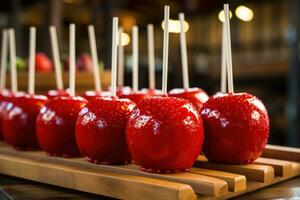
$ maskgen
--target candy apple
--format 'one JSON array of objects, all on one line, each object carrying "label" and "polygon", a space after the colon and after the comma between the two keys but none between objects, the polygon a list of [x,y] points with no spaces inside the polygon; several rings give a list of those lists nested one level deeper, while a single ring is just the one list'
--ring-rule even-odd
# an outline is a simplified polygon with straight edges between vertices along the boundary
[{"label": "candy apple", "polygon": [[219,94],[211,97],[203,106],[201,110],[201,114],[203,121],[205,132],[205,140],[203,150],[206,156],[210,161],[215,162],[231,164],[245,164],[250,163],[260,156],[267,142],[269,134],[269,120],[266,108],[258,98],[248,93],[235,93],[223,94],[219,93]]},{"label": "candy apple", "polygon": [[40,52],[35,55],[35,66],[37,71],[40,72],[51,72],[52,70],[52,63],[50,59],[45,54],[41,52]]}]

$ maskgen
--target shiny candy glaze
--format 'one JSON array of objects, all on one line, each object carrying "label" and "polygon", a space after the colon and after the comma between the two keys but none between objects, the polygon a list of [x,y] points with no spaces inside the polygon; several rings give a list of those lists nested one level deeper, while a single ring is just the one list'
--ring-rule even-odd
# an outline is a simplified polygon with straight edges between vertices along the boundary
[{"label": "shiny candy glaze", "polygon": [[151,96],[151,94],[146,92],[139,91],[133,92],[133,91],[127,94],[123,94],[118,97],[122,98],[129,99],[136,103],[137,105],[143,98]]},{"label": "shiny candy glaze", "polygon": [[147,93],[151,96],[161,96],[162,95],[162,91],[157,89],[151,88],[147,89],[149,88],[144,88],[140,90],[142,91],[140,92],[144,92]]},{"label": "shiny candy glaze", "polygon": [[69,96],[69,93],[65,90],[61,90],[55,89],[57,90],[50,90],[45,93],[46,96],[50,99],[52,99],[56,97],[63,96]]},{"label": "shiny candy glaze", "polygon": [[169,96],[174,97],[186,99],[190,101],[197,109],[199,112],[203,105],[209,98],[209,97],[205,91],[199,88],[191,88],[187,89],[178,88],[171,90],[168,94]]},{"label": "shiny candy glaze", "polygon": [[111,92],[107,91],[103,91],[99,92],[95,91],[85,91],[81,96],[87,100],[89,101],[97,97],[107,97],[111,96]]},{"label": "shiny candy glaze", "polygon": [[49,154],[54,156],[73,157],[80,156],[75,139],[75,127],[77,116],[81,109],[85,106],[87,102],[84,98],[80,97],[58,97],[51,100],[41,109],[36,122],[37,135],[40,146],[45,151]]},{"label": "shiny candy glaze", "polygon": [[127,143],[133,159],[133,162],[141,166],[141,169],[149,172],[164,173],[169,173],[188,170],[193,164],[201,150],[204,137],[202,121],[200,116],[193,105],[186,100],[172,97],[151,97],[141,100],[140,102],[133,111],[129,120],[126,132]]},{"label": "shiny candy glaze", "polygon": [[233,94],[220,94],[213,96],[203,105],[201,113],[205,131],[205,140],[203,150],[206,156],[210,161],[215,162],[233,164],[243,164],[250,163],[260,156],[267,142],[269,134],[269,121],[267,111],[265,107],[261,101],[253,95],[245,93],[235,93]]},{"label": "shiny candy glaze", "polygon": [[9,103],[7,110],[7,112],[4,116],[2,120],[2,127],[3,131],[4,141],[17,149],[24,150],[30,150],[39,149],[39,146],[36,135],[36,119],[38,114],[40,110],[44,105],[47,101],[47,97],[39,95],[23,95],[25,96],[15,97],[14,103]]},{"label": "shiny candy glaze", "polygon": [[5,110],[5,108],[8,102],[10,95],[11,97],[10,91],[9,91],[5,89],[1,91],[0,92],[0,139],[3,139],[2,128],[2,120]]},{"label": "shiny candy glaze", "polygon": [[1,95],[0,106],[0,132],[1,138],[3,138],[2,121],[2,120],[7,113],[8,113],[9,109],[13,106],[13,102],[14,102],[16,97],[19,97],[25,94],[26,93],[22,92],[13,93],[9,91],[5,90],[6,91],[2,91]]},{"label": "shiny candy glaze", "polygon": [[120,164],[130,162],[131,160],[130,154],[127,147],[125,132],[128,120],[131,112],[136,104],[128,99],[120,99],[108,97],[99,97],[92,100],[83,108],[79,114],[76,125],[76,138],[78,146],[82,154],[91,162],[109,164]]},{"label": "shiny candy glaze", "polygon": [[[131,93],[132,90],[131,87],[127,86],[119,86],[118,85],[117,90],[116,92],[118,97],[119,97],[124,94],[128,94]],[[111,91],[111,86],[109,86],[108,89],[108,91]]]}]

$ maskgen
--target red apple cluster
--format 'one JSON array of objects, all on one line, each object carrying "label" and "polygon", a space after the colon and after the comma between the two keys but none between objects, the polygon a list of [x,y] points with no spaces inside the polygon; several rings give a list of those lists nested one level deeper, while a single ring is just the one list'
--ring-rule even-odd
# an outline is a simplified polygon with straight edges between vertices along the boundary
[{"label": "red apple cluster", "polygon": [[168,96],[156,95],[150,91],[137,93],[141,96],[132,93],[129,88],[118,88],[119,98],[108,97],[109,91],[102,94],[93,94],[89,101],[81,97],[69,97],[67,92],[63,91],[48,92],[48,97],[21,93],[14,94],[6,90],[0,93],[0,109],[1,135],[5,141],[18,149],[24,150],[41,149],[54,156],[73,157],[83,155],[88,160],[95,163],[110,164],[117,164],[133,162],[140,165],[142,169],[150,172],[167,173],[187,170],[192,166],[204,143],[203,152],[210,161],[231,164],[241,164],[250,163],[260,156],[268,138],[269,130],[269,122],[266,109],[261,101],[251,94],[243,93],[224,94],[220,93],[209,98],[202,89],[194,88],[186,90],[180,89],[171,90]]}]

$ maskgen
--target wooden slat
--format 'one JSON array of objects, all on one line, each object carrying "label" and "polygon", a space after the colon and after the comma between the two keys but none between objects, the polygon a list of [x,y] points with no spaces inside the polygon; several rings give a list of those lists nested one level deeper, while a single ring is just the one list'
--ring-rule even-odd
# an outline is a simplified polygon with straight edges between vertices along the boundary
[{"label": "wooden slat", "polygon": [[293,172],[293,176],[300,176],[300,163],[298,162],[292,162]]},{"label": "wooden slat", "polygon": [[197,160],[195,164],[195,166],[202,168],[229,172],[239,174],[246,176],[247,180],[258,181],[258,182],[269,183],[273,181],[275,176],[274,170],[273,167],[269,166],[259,165],[255,164],[239,165],[230,165],[214,163],[208,162],[206,158],[205,157],[200,155]]},{"label": "wooden slat", "polygon": [[274,145],[267,145],[264,151],[263,152],[262,157],[279,159],[291,161],[298,162],[300,162],[300,148],[286,147]]},{"label": "wooden slat", "polygon": [[236,174],[231,173],[227,172],[213,170],[198,168],[193,167],[190,171],[192,173],[208,176],[213,177],[220,179],[221,179],[227,182],[229,191],[234,192],[242,191],[246,189],[246,177],[242,175]]},{"label": "wooden slat", "polygon": [[148,177],[175,182],[187,184],[191,186],[194,190],[196,193],[208,195],[213,196],[220,196],[226,194],[228,191],[228,184],[224,181],[223,180],[207,176],[199,175],[186,172],[173,174],[161,174],[149,173],[141,171],[140,171],[136,165],[123,165],[125,166],[121,166],[117,167],[118,171],[122,171],[124,173]]},{"label": "wooden slat", "polygon": [[149,178],[136,176],[132,176],[124,174],[118,174],[107,172],[101,172],[82,168],[66,166],[44,162],[42,162],[0,154],[0,173],[17,177],[54,185],[77,190],[116,198],[125,199],[185,199],[187,200],[196,198],[195,194],[190,186],[188,185]]},{"label": "wooden slat", "polygon": [[255,164],[268,165],[273,167],[275,172],[276,177],[277,176],[284,177],[289,177],[293,175],[293,167],[291,162],[282,160],[266,158],[258,158],[255,162]]},{"label": "wooden slat", "polygon": [[228,185],[226,181],[212,177],[195,174],[190,173],[186,172],[174,174],[161,174],[147,173],[139,170],[137,166],[133,165],[116,166],[102,165],[97,165],[86,161],[82,158],[76,158],[68,159],[57,157],[52,157],[46,156],[44,152],[16,151],[6,144],[0,143],[0,153],[16,157],[20,157],[29,159],[33,159],[42,162],[48,162],[66,165],[71,166],[77,166],[82,168],[102,171],[123,174],[138,176],[148,177],[163,180],[181,183],[190,185],[196,193],[213,196],[220,196],[226,194],[228,191]]}]

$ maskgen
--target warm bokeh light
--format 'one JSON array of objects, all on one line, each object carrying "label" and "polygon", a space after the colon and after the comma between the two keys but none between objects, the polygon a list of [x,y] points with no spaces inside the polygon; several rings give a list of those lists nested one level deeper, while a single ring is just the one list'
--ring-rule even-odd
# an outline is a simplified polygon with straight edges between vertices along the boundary
[{"label": "warm bokeh light", "polygon": [[127,46],[130,42],[130,36],[126,33],[123,32],[122,35],[122,46]]},{"label": "warm bokeh light", "polygon": [[[224,14],[224,10],[223,10],[219,12],[218,17],[221,22],[224,22],[224,18],[225,18]],[[230,18],[232,18],[232,13],[233,12],[229,11]]]},{"label": "warm bokeh light", "polygon": [[236,8],[235,13],[238,18],[244,21],[250,21],[252,20],[254,16],[254,12],[249,8],[245,6],[240,6]]},{"label": "warm bokeh light", "polygon": [[[178,20],[169,20],[169,32],[174,33],[180,33],[180,21]],[[189,25],[187,21],[184,21],[184,32],[187,32],[189,28]],[[161,24],[162,28],[163,30],[164,28],[164,20]]]}]

